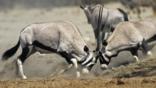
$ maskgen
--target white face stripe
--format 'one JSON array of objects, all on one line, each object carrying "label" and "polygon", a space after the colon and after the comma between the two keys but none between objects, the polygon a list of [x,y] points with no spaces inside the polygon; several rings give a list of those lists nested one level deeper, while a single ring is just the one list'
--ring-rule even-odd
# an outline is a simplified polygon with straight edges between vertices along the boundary
[{"label": "white face stripe", "polygon": [[86,67],[90,67],[90,66],[95,64],[96,62],[95,63],[96,59],[95,57],[90,61],[92,62],[89,62],[86,66]]},{"label": "white face stripe", "polygon": [[106,62],[109,62],[109,59],[103,54],[102,54]]},{"label": "white face stripe", "polygon": [[91,62],[87,64],[86,67],[88,67],[94,64],[94,62]]},{"label": "white face stripe", "polygon": [[93,53],[89,53],[89,54],[86,59],[82,64],[83,65],[87,63],[89,62],[87,61],[90,61],[92,59],[93,55]]},{"label": "white face stripe", "polygon": [[114,54],[112,52],[108,51],[107,51],[104,53],[108,56],[112,56]]},{"label": "white face stripe", "polygon": [[81,61],[81,58],[74,54],[71,54],[79,61]]}]

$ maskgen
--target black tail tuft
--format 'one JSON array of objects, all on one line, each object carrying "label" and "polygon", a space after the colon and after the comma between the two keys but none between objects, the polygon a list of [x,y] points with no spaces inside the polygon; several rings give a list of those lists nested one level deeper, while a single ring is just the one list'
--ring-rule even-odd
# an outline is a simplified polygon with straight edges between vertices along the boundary
[{"label": "black tail tuft", "polygon": [[3,53],[2,58],[2,60],[8,60],[8,58],[14,55],[18,49],[19,45],[20,45],[20,41],[18,41],[18,42],[15,46],[10,49],[9,49]]},{"label": "black tail tuft", "polygon": [[125,11],[120,8],[117,8],[119,12],[120,11],[123,15],[124,17],[124,21],[129,21],[128,16],[128,15]]}]

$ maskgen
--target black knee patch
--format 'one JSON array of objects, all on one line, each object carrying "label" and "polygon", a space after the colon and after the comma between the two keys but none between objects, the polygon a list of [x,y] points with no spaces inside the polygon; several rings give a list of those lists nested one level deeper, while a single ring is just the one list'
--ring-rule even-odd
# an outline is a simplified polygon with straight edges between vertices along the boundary
[{"label": "black knee patch", "polygon": [[108,44],[106,40],[104,40],[102,44],[104,45],[102,46],[106,46]]},{"label": "black knee patch", "polygon": [[73,56],[65,52],[59,52],[59,54],[63,57],[64,57],[68,64],[72,64],[71,58],[73,58]]},{"label": "black knee patch", "polygon": [[131,54],[137,56],[138,56],[138,52],[139,46],[138,46],[135,48],[130,49]]},{"label": "black knee patch", "polygon": [[[99,56],[98,56],[100,63],[100,64],[104,64],[108,65],[110,61],[110,57],[108,57],[109,59],[109,61],[107,61],[106,62],[105,57],[104,58],[101,52],[99,52]],[[106,55],[106,57],[107,57],[107,56]]]},{"label": "black knee patch", "polygon": [[104,64],[108,65],[110,63],[110,59],[109,61],[104,60],[106,59],[100,56],[99,58],[100,64]]},{"label": "black knee patch", "polygon": [[22,49],[22,52],[20,56],[19,55],[19,59],[22,61],[23,64],[26,59],[29,52],[29,48],[27,47],[26,47]]},{"label": "black knee patch", "polygon": [[144,52],[147,53],[149,51],[149,47],[146,41],[144,39],[142,42],[142,47]]}]

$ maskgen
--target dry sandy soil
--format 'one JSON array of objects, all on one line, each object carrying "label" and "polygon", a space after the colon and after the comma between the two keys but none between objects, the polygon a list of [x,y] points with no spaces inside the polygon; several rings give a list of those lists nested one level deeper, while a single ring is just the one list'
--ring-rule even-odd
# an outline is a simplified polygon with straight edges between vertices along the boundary
[{"label": "dry sandy soil", "polygon": [[156,78],[141,78],[133,79],[135,78],[123,79],[100,79],[102,78],[96,79],[85,79],[87,80],[79,79],[70,79],[56,78],[58,79],[45,80],[47,79],[39,80],[24,80],[8,81],[0,81],[0,87],[3,88],[155,88],[156,86]]},{"label": "dry sandy soil", "polygon": [[[73,69],[70,70],[61,75],[54,75],[62,69],[66,68],[67,64],[64,59],[59,56],[55,54],[46,55],[42,55],[36,54],[31,56],[24,64],[24,69],[25,73],[28,77],[28,80],[20,80],[17,74],[16,70],[15,59],[19,55],[21,50],[19,50],[15,56],[5,62],[0,61],[0,88],[56,88],[74,88],[72,87],[79,88],[156,88],[156,59],[144,60],[138,64],[136,63],[125,66],[121,66],[121,64],[127,64],[134,61],[131,56],[127,53],[122,53],[117,57],[112,59],[112,61],[109,66],[110,68],[109,70],[102,71],[98,64],[94,67],[90,75],[84,75],[79,79],[75,79],[75,74]],[[58,20],[70,20],[80,28],[80,30],[92,51],[95,45],[95,40],[93,34],[92,27],[87,23],[86,18],[82,10],[78,7],[62,7],[60,8],[54,8],[46,10],[32,9],[30,10],[17,8],[12,10],[4,11],[0,11],[0,57],[4,51],[9,48],[15,45],[18,39],[19,34],[22,29],[26,26],[32,23],[44,22],[48,22]],[[144,18],[149,18],[156,19],[152,14],[151,9],[149,9],[141,16]],[[114,8],[119,7],[123,7],[119,4],[115,3],[112,3],[105,6],[107,7]],[[132,20],[136,20],[136,15],[131,15]],[[144,58],[141,53],[139,57]],[[111,68],[116,66],[120,66],[120,67],[116,68]],[[155,49],[152,50],[155,52]]]}]

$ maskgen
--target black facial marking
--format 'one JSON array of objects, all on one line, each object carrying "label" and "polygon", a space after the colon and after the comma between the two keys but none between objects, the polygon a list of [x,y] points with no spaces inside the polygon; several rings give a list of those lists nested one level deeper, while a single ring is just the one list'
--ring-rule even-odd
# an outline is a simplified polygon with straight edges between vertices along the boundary
[{"label": "black facial marking", "polygon": [[87,53],[89,53],[89,48],[86,46],[84,46],[84,51]]},{"label": "black facial marking", "polygon": [[[105,57],[104,57],[100,51],[99,54],[99,58],[100,64],[104,64],[108,65],[109,64],[111,57],[109,57],[105,55],[106,56]],[[106,57],[108,60],[109,58],[109,61],[104,60],[106,59],[104,58]]]}]

